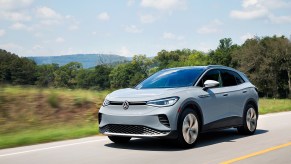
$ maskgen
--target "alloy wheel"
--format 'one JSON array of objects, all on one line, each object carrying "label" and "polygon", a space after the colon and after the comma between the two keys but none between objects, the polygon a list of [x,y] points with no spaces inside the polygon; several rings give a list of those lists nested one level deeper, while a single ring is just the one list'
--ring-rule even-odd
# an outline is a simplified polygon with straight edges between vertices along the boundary
[{"label": "alloy wheel", "polygon": [[190,144],[194,143],[197,138],[199,130],[198,125],[198,121],[196,117],[193,113],[189,113],[188,116],[187,114],[183,121],[182,132],[184,139],[188,144]]},{"label": "alloy wheel", "polygon": [[257,121],[257,116],[256,112],[254,108],[249,108],[247,112],[246,119],[247,126],[250,131],[252,132],[256,129]]}]

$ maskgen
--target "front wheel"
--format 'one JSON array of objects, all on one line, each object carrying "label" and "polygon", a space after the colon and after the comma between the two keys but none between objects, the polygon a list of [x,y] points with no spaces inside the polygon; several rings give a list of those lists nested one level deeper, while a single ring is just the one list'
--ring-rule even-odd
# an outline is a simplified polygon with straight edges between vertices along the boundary
[{"label": "front wheel", "polygon": [[119,144],[128,143],[131,138],[131,137],[116,136],[108,136],[109,139],[115,143]]},{"label": "front wheel", "polygon": [[198,138],[199,134],[199,129],[200,125],[199,118],[197,114],[194,110],[190,109],[186,109],[182,113],[178,123],[178,137],[177,141],[179,146],[185,148],[190,148],[194,146]]},{"label": "front wheel", "polygon": [[244,113],[243,120],[243,126],[237,128],[238,132],[241,134],[250,135],[255,133],[257,125],[257,121],[258,115],[256,111],[254,106],[250,104],[249,105],[248,104]]}]

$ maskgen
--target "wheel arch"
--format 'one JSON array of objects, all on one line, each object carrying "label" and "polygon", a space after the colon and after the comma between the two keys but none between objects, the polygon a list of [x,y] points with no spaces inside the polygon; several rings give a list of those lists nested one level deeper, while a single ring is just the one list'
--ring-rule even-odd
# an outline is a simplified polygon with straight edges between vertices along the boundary
[{"label": "wheel arch", "polygon": [[253,98],[249,98],[246,102],[244,108],[244,110],[246,110],[246,106],[249,104],[253,105],[255,108],[257,115],[259,115],[258,105],[256,100]]},{"label": "wheel arch", "polygon": [[201,127],[203,127],[204,123],[204,119],[202,111],[200,105],[196,102],[194,98],[189,98],[185,100],[184,101],[180,106],[180,112],[178,112],[177,121],[177,126],[181,115],[181,114],[185,109],[189,108],[197,112],[199,118],[201,123]]}]

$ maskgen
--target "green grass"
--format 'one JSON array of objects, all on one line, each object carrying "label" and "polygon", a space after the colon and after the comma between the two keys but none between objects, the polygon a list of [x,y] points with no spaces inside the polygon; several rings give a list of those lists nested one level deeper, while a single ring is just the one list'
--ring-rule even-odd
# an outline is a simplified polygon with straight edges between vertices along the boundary
[{"label": "green grass", "polygon": [[259,100],[259,113],[262,114],[272,113],[279,112],[287,111],[291,111],[291,99],[263,99],[263,98]]},{"label": "green grass", "polygon": [[2,134],[0,136],[0,149],[20,146],[29,145],[54,141],[58,141],[62,140],[78,138],[95,135],[99,132],[97,124],[86,124],[88,125],[78,126],[65,126],[53,127],[38,129],[33,129],[17,132],[16,133]]}]

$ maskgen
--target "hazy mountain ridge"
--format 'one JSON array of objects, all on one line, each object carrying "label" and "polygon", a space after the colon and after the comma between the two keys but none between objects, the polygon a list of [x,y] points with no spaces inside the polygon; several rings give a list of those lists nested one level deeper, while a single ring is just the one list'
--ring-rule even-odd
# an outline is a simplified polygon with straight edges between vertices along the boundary
[{"label": "hazy mountain ridge", "polygon": [[95,65],[106,64],[111,64],[123,62],[132,60],[130,58],[118,55],[110,54],[73,54],[73,55],[53,56],[45,56],[27,57],[30,59],[34,60],[38,65],[55,63],[59,64],[61,66],[71,62],[77,62],[82,63],[82,64],[84,68],[89,68],[97,66]]}]

